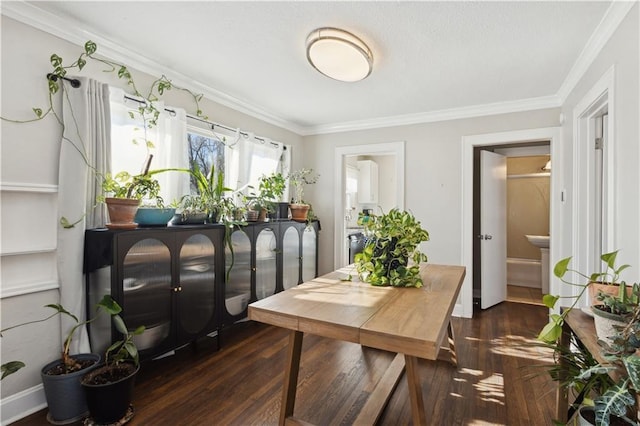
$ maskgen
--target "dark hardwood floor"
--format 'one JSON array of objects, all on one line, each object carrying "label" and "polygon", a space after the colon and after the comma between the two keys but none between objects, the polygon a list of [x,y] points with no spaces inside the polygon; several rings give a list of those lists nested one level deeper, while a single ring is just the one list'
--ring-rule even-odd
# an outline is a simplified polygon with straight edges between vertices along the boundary
[{"label": "dark hardwood floor", "polygon": [[[542,366],[552,362],[552,353],[535,345],[535,334],[547,321],[547,309],[540,306],[505,302],[487,310],[475,312],[473,320],[453,318],[459,362],[457,369],[445,362],[420,361],[420,371],[427,415],[433,425],[551,425],[554,411],[555,387]],[[275,425],[278,421],[285,354],[288,338],[287,330],[245,321],[221,332],[222,349],[215,353],[215,339],[206,339],[194,347],[183,348],[173,356],[144,363],[137,379],[134,402],[135,414],[129,425]],[[304,336],[295,416],[318,425],[350,425],[367,399],[369,393],[393,358],[393,354],[356,345],[313,336]],[[385,425],[401,425],[412,424],[406,379],[402,378],[378,424]],[[29,426],[46,424],[46,409],[19,421],[14,425]]]}]

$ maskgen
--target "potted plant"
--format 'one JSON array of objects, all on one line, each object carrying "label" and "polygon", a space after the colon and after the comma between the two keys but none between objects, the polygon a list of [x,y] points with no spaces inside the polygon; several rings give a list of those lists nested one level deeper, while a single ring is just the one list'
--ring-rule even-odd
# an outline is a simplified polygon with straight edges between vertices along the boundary
[{"label": "potted plant", "polygon": [[[590,420],[591,424],[608,426],[612,424],[637,424],[640,419],[638,415],[640,384],[640,305],[636,304],[631,313],[625,317],[626,321],[624,325],[617,327],[609,342],[599,341],[603,348],[603,353],[609,364],[605,365],[598,364],[582,372],[577,379],[588,379],[600,375],[607,375],[610,370],[617,370],[618,380],[595,398]],[[620,423],[613,423],[614,419]]]},{"label": "potted plant", "polygon": [[614,295],[600,292],[596,297],[598,303],[591,306],[594,317],[597,338],[610,343],[616,331],[616,327],[622,327],[626,325],[628,321],[628,317],[638,305],[639,293],[640,290],[637,284],[633,284],[631,294],[627,293],[627,286],[623,281],[618,287],[619,291],[619,295]]},{"label": "potted plant", "polygon": [[146,328],[142,325],[133,331],[129,331],[119,313],[123,310],[110,296],[105,296],[98,304],[112,315],[112,320],[116,330],[122,335],[121,339],[117,340],[106,350],[103,363],[82,377],[81,384],[85,391],[90,416],[95,424],[112,424],[121,420],[130,418],[133,414],[130,407],[133,396],[133,391],[135,376],[139,370],[139,355],[134,340],[134,336],[142,334]]},{"label": "potted plant", "polygon": [[[563,283],[580,288],[579,293],[575,296],[562,297],[558,295],[547,294],[543,296],[543,301],[544,305],[553,310],[560,299],[573,299],[571,305],[560,313],[551,313],[549,317],[549,321],[543,328],[538,335],[538,339],[544,342],[549,343],[555,342],[560,337],[565,319],[571,309],[573,309],[585,293],[591,286],[605,282],[609,284],[600,289],[601,292],[612,292],[615,294],[619,293],[618,284],[619,277],[621,272],[630,266],[626,264],[616,268],[615,262],[618,251],[602,254],[600,259],[605,263],[606,267],[605,272],[598,272],[587,275],[576,270],[570,268],[570,264],[572,257],[565,258],[557,262],[553,271],[555,276],[560,279]],[[585,281],[582,282],[573,282],[569,281],[564,278],[569,271],[575,273]]]},{"label": "potted plant", "polygon": [[289,181],[294,191],[292,201],[289,206],[293,220],[303,222],[307,221],[307,215],[310,208],[310,205],[304,201],[304,185],[309,184],[313,184],[317,182],[319,176],[314,174],[312,169],[307,169],[304,168],[291,172],[288,176]]},{"label": "potted plant", "polygon": [[114,229],[129,229],[137,227],[137,223],[133,221],[141,201],[145,197],[152,199],[161,199],[159,194],[160,186],[157,180],[152,177],[156,174],[167,170],[149,170],[152,157],[151,153],[147,158],[143,172],[138,175],[132,175],[125,171],[120,172],[113,176],[108,173],[103,177],[102,188],[104,193],[111,196],[100,198],[107,204],[110,222],[106,224],[107,228]]},{"label": "potted plant", "polygon": [[368,239],[363,251],[355,256],[355,265],[360,278],[365,281],[377,286],[422,287],[423,283],[420,274],[420,262],[427,262],[427,256],[419,250],[419,244],[423,241],[429,241],[429,234],[421,225],[411,213],[394,208],[386,214],[365,216],[361,213],[357,222],[364,227],[363,231]]},{"label": "potted plant", "polygon": [[[49,304],[44,307],[53,309],[55,312],[43,319],[23,323],[0,330],[0,336],[7,331],[30,324],[42,322],[59,315],[65,315],[74,320],[75,324],[68,332],[62,346],[61,357],[45,365],[41,370],[41,377],[49,411],[48,416],[49,421],[56,424],[65,424],[74,422],[86,417],[88,412],[85,395],[79,381],[82,376],[96,367],[100,361],[100,355],[91,353],[70,355],[70,348],[73,337],[78,329],[96,319],[97,315],[90,319],[82,322],[73,314],[69,312],[59,304]],[[11,361],[2,365],[2,379],[25,366],[22,361]],[[101,311],[101,306],[97,306],[97,314]]]},{"label": "potted plant", "polygon": [[[263,175],[259,180],[258,193],[251,191],[248,195],[244,195],[243,200],[246,206],[248,212],[247,221],[257,221],[261,222],[266,220],[267,214],[272,218],[280,218],[281,216],[286,218],[288,214],[283,215],[281,214],[273,215],[280,210],[278,205],[284,192],[286,184],[283,175],[279,173],[274,173],[268,176]],[[288,203],[281,203],[285,204],[288,210]],[[253,186],[248,187],[253,191]]]}]

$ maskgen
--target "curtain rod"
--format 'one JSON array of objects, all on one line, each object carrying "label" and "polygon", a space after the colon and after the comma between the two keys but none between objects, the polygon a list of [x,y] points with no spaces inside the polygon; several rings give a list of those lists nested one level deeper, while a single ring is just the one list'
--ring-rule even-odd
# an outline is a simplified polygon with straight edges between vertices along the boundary
[{"label": "curtain rod", "polygon": [[[191,119],[207,124],[211,126],[211,130],[213,130],[217,127],[224,129],[231,132],[235,132],[239,129],[234,129],[224,125],[197,117],[187,113],[186,116]],[[125,94],[125,99],[140,103],[146,103],[146,100],[126,95]],[[264,143],[268,141],[261,137],[254,136],[255,139]],[[249,132],[240,131],[239,133],[245,137],[249,136]],[[175,110],[164,108],[165,111],[175,114]],[[276,147],[279,147],[279,144],[269,141],[270,144]],[[283,145],[283,149],[286,150],[286,146]]]},{"label": "curtain rod", "polygon": [[[233,129],[221,124],[206,120],[196,116],[189,114],[185,114],[188,118],[192,119],[211,125],[211,130],[214,130],[215,127],[219,127],[228,131],[233,132],[237,131],[239,129]],[[72,79],[67,77],[60,77],[49,72],[46,76],[47,79],[56,82],[58,78],[62,78],[63,80],[68,81],[73,88],[79,88],[81,84],[80,80],[76,79]],[[125,99],[140,103],[145,103],[148,101],[127,95],[124,95]],[[263,142],[267,142],[263,137],[254,136],[254,138]],[[249,132],[240,131],[240,134],[245,137],[249,136]],[[175,110],[164,108],[165,111],[175,114]],[[270,144],[271,144],[277,147],[280,145],[270,140]],[[286,151],[287,147],[283,145],[283,149]]]},{"label": "curtain rod", "polygon": [[46,76],[48,80],[56,82],[58,78],[62,78],[64,80],[69,82],[73,88],[78,88],[82,85],[81,84],[80,80],[76,79],[72,79],[67,77],[60,77],[54,74],[50,73],[49,72]]}]

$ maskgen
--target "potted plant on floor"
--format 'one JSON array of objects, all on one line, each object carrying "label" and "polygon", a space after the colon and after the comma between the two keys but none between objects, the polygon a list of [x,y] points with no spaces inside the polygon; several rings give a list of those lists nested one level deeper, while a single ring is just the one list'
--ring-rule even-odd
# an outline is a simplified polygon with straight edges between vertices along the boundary
[{"label": "potted plant on floor", "polygon": [[85,391],[90,417],[95,424],[111,424],[124,420],[128,420],[133,414],[131,407],[135,377],[139,369],[139,357],[137,348],[134,341],[134,336],[142,334],[146,327],[141,326],[131,332],[127,327],[119,314],[122,309],[110,296],[106,296],[97,304],[112,315],[112,320],[116,330],[122,335],[121,339],[115,341],[105,352],[104,363],[82,377],[81,383]]},{"label": "potted plant on floor", "polygon": [[[45,365],[41,370],[41,377],[48,408],[47,420],[55,424],[66,424],[75,422],[85,417],[88,412],[85,395],[80,383],[80,379],[83,375],[96,367],[100,360],[100,355],[91,353],[70,355],[70,348],[73,337],[79,328],[95,320],[102,309],[98,305],[96,314],[93,318],[85,321],[79,321],[77,317],[59,304],[51,304],[44,307],[55,310],[52,314],[45,318],[8,327],[0,331],[0,337],[4,332],[27,325],[42,322],[59,315],[64,315],[74,320],[75,324],[68,332],[62,346],[61,357]],[[11,361],[2,365],[2,379],[25,366],[22,361]]]},{"label": "potted plant on floor", "polygon": [[420,262],[427,262],[427,256],[419,250],[419,243],[429,240],[429,234],[410,212],[393,209],[386,214],[365,216],[361,213],[358,220],[358,224],[364,227],[363,231],[368,240],[363,251],[355,256],[355,265],[360,278],[365,281],[377,286],[422,287],[423,283],[420,274]]},{"label": "potted plant on floor", "polygon": [[304,168],[291,172],[288,176],[289,181],[294,191],[292,201],[289,206],[293,220],[306,223],[308,211],[310,210],[310,205],[304,201],[304,186],[308,184],[312,184],[316,183],[319,177],[318,175],[314,174],[312,169],[307,169]]}]

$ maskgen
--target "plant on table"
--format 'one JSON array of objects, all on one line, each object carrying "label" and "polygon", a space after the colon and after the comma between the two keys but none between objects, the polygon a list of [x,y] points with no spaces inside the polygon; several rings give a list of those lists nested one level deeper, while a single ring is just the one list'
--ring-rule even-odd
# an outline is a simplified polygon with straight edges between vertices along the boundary
[{"label": "plant on table", "polygon": [[429,240],[429,233],[422,228],[421,224],[410,212],[393,209],[386,214],[365,216],[361,213],[357,223],[363,227],[367,242],[363,251],[355,256],[355,263],[358,274],[362,280],[377,286],[422,287],[423,283],[420,274],[420,262],[427,262],[427,256],[419,250],[420,243]]}]

